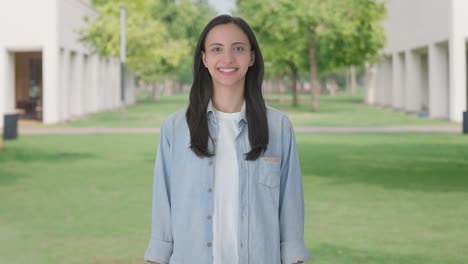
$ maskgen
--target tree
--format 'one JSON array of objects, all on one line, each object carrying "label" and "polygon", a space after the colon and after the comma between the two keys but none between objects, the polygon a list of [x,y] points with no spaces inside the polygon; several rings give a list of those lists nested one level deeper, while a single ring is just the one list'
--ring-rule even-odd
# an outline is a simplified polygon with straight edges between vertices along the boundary
[{"label": "tree", "polygon": [[[308,69],[310,74],[312,111],[319,111],[319,95],[318,74],[353,65],[361,65],[366,61],[371,61],[376,59],[379,50],[383,47],[385,40],[383,27],[378,23],[385,15],[385,4],[372,0],[300,0],[296,1],[282,0],[273,0],[267,5],[261,5],[261,1],[257,0],[238,1],[240,12],[248,21],[254,23],[253,27],[261,32],[262,38],[268,41],[264,46],[270,45],[280,49],[265,58],[273,63],[290,58],[300,73],[305,65]],[[306,63],[302,63],[304,59],[308,59]]]},{"label": "tree", "polygon": [[[277,1],[273,1],[266,7],[262,1],[256,0],[251,1],[238,1],[238,6],[239,14],[246,18],[256,33],[259,42],[261,46],[265,62],[265,74],[267,77],[280,76],[289,76],[290,85],[293,96],[292,105],[296,106],[298,101],[296,84],[302,69],[306,68],[307,61],[302,55],[304,50],[302,50],[303,45],[296,45],[301,39],[297,30],[296,20],[289,17],[290,13],[284,13],[285,5],[286,2]],[[290,41],[292,39],[297,41]]]},{"label": "tree", "polygon": [[205,1],[199,1],[181,0],[177,1],[171,0],[160,0],[155,6],[152,11],[152,16],[164,22],[167,27],[171,39],[184,42],[186,46],[185,49],[187,52],[178,65],[167,65],[166,73],[179,81],[187,83],[191,81],[192,52],[194,51],[200,34],[203,28],[215,14],[214,9]]},{"label": "tree", "polygon": [[121,0],[117,1],[105,0],[93,0],[98,16],[94,19],[87,18],[88,26],[81,31],[83,40],[94,48],[101,56],[113,56],[118,57],[120,52],[120,32],[119,28],[120,8],[123,4],[127,9],[127,67],[132,70],[143,80],[150,83],[158,82],[169,76],[176,79],[182,68],[187,70],[187,64],[191,64],[191,53],[195,45],[194,36],[200,32],[202,24],[214,13],[206,3],[200,2],[193,3],[188,0],[175,1],[171,0]]}]

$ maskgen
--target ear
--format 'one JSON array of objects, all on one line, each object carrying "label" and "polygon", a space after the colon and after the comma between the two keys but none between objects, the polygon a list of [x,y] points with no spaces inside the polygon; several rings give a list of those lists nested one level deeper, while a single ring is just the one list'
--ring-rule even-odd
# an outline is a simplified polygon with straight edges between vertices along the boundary
[{"label": "ear", "polygon": [[208,68],[207,64],[208,64],[206,60],[206,53],[203,51],[201,51],[202,56],[202,60],[205,67]]},{"label": "ear", "polygon": [[255,53],[253,50],[251,53],[250,63],[249,61],[249,67],[253,65],[255,62]]}]

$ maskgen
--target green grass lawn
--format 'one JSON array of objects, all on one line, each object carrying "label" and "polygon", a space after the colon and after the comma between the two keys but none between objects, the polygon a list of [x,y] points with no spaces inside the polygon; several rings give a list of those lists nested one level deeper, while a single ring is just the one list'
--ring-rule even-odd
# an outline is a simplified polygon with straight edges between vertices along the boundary
[{"label": "green grass lawn", "polygon": [[[284,102],[279,103],[279,95],[270,96],[267,103],[276,108],[287,113],[295,126],[385,126],[408,125],[450,125],[457,126],[457,124],[446,121],[436,120],[431,120],[427,118],[420,118],[414,114],[408,114],[387,108],[374,107],[363,104],[363,96],[359,94],[355,95],[325,96],[321,96],[321,108],[319,112],[310,112],[310,94],[299,94],[300,104],[295,108],[291,106],[291,94],[286,94],[284,98]],[[186,106],[188,102],[188,94],[186,93],[169,96],[163,96],[160,101],[156,102],[149,99],[147,94],[141,92],[135,105],[126,108],[126,119],[121,122],[118,110],[87,115],[77,120],[58,126],[73,127],[159,127],[164,119],[171,113]],[[50,127],[56,127],[56,125]]]},{"label": "green grass lawn", "polygon": [[[460,135],[397,133],[389,134],[298,134],[297,138],[303,172],[306,213],[306,244],[317,264],[343,263],[348,264],[420,264],[441,264],[468,263],[468,137]],[[5,141],[5,151],[0,154],[0,263],[32,263],[39,264],[70,263],[140,263],[149,238],[152,171],[158,135],[100,135],[52,136],[20,136],[19,141]]]}]

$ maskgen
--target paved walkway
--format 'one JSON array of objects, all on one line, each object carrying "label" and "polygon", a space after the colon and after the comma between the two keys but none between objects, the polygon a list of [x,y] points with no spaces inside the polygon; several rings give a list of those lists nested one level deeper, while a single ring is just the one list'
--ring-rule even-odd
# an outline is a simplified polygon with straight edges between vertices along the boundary
[{"label": "paved walkway", "polygon": [[[459,134],[463,133],[461,127],[453,126],[385,126],[383,127],[296,127],[295,131],[299,133],[381,133],[404,132],[440,133]],[[23,128],[19,127],[19,135],[33,135],[56,134],[153,134],[161,132],[159,128]]]}]

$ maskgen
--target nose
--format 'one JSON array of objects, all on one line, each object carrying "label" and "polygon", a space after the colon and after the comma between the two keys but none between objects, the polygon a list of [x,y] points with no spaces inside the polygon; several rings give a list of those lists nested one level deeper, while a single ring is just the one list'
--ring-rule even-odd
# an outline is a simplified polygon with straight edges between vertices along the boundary
[{"label": "nose", "polygon": [[234,60],[234,55],[232,50],[228,49],[223,53],[223,62],[227,64],[231,64]]}]

